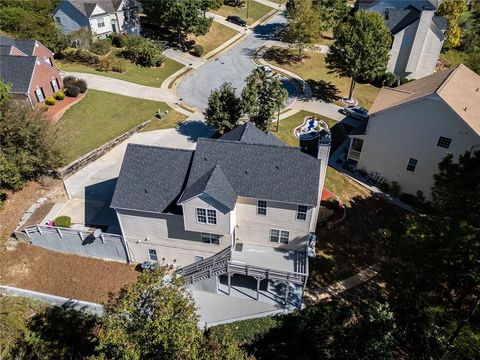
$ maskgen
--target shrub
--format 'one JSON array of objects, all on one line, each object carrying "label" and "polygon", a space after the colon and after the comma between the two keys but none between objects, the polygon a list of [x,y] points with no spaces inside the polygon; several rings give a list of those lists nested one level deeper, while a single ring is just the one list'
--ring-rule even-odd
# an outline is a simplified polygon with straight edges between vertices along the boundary
[{"label": "shrub", "polygon": [[124,46],[124,35],[120,34],[115,34],[112,38],[112,45],[118,48],[120,48]]},{"label": "shrub", "polygon": [[53,97],[47,97],[45,101],[45,104],[51,106],[55,104],[56,103],[56,99]]},{"label": "shrub", "polygon": [[201,57],[204,53],[204,48],[203,46],[199,44],[195,44],[191,52],[194,56]]},{"label": "shrub", "polygon": [[0,209],[1,209],[4,203],[7,198],[7,195],[5,191],[1,190],[0,191]]},{"label": "shrub", "polygon": [[58,227],[69,228],[70,228],[71,224],[71,217],[67,216],[58,216],[54,221],[54,225]]},{"label": "shrub", "polygon": [[96,55],[85,49],[69,48],[68,48],[64,50],[62,54],[64,58],[68,61],[73,62],[77,62],[82,63],[88,65],[94,65],[99,62],[99,57]]},{"label": "shrub", "polygon": [[339,200],[331,198],[332,199],[327,199],[325,202],[325,206],[327,209],[336,210],[340,207],[340,203]]},{"label": "shrub", "polygon": [[414,79],[401,78],[400,81],[400,83],[401,85],[414,81]]},{"label": "shrub", "polygon": [[98,40],[93,43],[90,48],[92,52],[98,55],[103,55],[107,54],[110,50],[111,46],[111,42],[110,39],[105,39],[101,40]]},{"label": "shrub", "polygon": [[148,39],[138,36],[127,36],[124,41],[125,45],[125,49],[121,54],[136,64],[147,67],[153,67],[160,66],[164,60],[162,54],[163,50],[163,46],[159,43],[152,40]]},{"label": "shrub", "polygon": [[43,113],[44,112],[48,111],[49,107],[49,106],[45,104],[41,106],[40,109]]},{"label": "shrub", "polygon": [[400,81],[399,77],[395,74],[391,72],[387,72],[382,75],[382,81],[381,83],[383,86],[394,87],[398,86]]},{"label": "shrub", "polygon": [[126,65],[124,60],[120,59],[115,59],[111,66],[111,70],[115,72],[122,73],[126,71]]},{"label": "shrub", "polygon": [[85,93],[87,89],[88,88],[87,83],[84,79],[78,79],[76,83],[76,85],[79,89],[80,94],[81,93]]},{"label": "shrub", "polygon": [[66,76],[63,80],[64,87],[67,88],[76,85],[77,79],[76,77],[72,76]]},{"label": "shrub", "polygon": [[79,87],[75,85],[74,85],[67,88],[66,89],[65,94],[69,97],[77,97],[79,95],[80,91]]},{"label": "shrub", "polygon": [[59,100],[63,100],[65,97],[64,91],[62,90],[58,90],[55,94],[55,99]]},{"label": "shrub", "polygon": [[100,60],[98,64],[96,64],[95,69],[99,71],[106,72],[110,71],[112,67],[110,61],[111,60],[107,57]]}]

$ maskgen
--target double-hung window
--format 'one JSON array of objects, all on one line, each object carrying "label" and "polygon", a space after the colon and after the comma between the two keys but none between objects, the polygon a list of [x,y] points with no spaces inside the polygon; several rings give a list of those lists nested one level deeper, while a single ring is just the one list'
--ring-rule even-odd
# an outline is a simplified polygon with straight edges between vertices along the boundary
[{"label": "double-hung window", "polygon": [[449,148],[452,140],[451,138],[447,138],[447,137],[440,136],[437,143],[437,146],[444,148]]},{"label": "double-hung window", "polygon": [[298,205],[298,207],[296,217],[297,220],[306,220],[307,218],[307,213],[308,209],[307,206],[302,205]]},{"label": "double-hung window", "polygon": [[202,243],[212,244],[216,245],[220,245],[220,241],[219,240],[220,236],[216,234],[204,233],[201,234],[201,239]]},{"label": "double-hung window", "polygon": [[57,92],[59,90],[59,86],[58,81],[57,79],[53,79],[52,81],[51,79],[51,84],[53,92]]},{"label": "double-hung window", "polygon": [[97,28],[101,28],[105,27],[105,23],[103,18],[100,18],[96,20],[97,22]]},{"label": "double-hung window", "polygon": [[158,261],[157,253],[155,249],[150,249],[148,250],[149,252],[149,257],[151,261]]},{"label": "double-hung window", "polygon": [[414,172],[417,165],[418,164],[418,160],[413,158],[410,158],[406,169],[409,171]]},{"label": "double-hung window", "polygon": [[197,208],[196,210],[197,222],[201,224],[206,224],[215,225],[217,224],[216,211],[216,210],[200,208]]},{"label": "double-hung window", "polygon": [[273,242],[285,244],[288,244],[289,238],[289,231],[276,229],[271,229],[270,232],[270,241]]},{"label": "double-hung window", "polygon": [[40,87],[35,90],[35,94],[37,98],[38,103],[39,102],[43,102],[45,100],[45,96],[43,90],[43,89],[44,88]]},{"label": "double-hung window", "polygon": [[267,201],[262,200],[258,200],[257,203],[257,215],[261,215],[266,216],[267,214]]}]

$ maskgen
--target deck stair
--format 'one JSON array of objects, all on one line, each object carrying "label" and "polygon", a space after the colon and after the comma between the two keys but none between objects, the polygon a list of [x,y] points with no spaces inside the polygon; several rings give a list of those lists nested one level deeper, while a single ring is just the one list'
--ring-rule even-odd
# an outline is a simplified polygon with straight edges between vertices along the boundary
[{"label": "deck stair", "polygon": [[178,274],[184,277],[187,284],[191,284],[216,276],[228,274],[237,274],[251,276],[260,279],[280,280],[296,284],[305,285],[308,273],[296,273],[254,266],[249,265],[243,262],[232,260],[232,249],[229,247],[218,253],[198,262],[188,265],[177,270]]}]

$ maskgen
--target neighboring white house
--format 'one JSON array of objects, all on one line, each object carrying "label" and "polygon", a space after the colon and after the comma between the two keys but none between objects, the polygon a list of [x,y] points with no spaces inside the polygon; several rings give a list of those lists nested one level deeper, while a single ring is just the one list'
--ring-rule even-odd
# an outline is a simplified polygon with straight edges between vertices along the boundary
[{"label": "neighboring white house", "polygon": [[248,122],[218,139],[199,139],[195,150],[186,150],[129,144],[127,148],[111,205],[116,211],[124,239],[129,250],[130,262],[141,262],[149,260],[183,267],[178,271],[186,277],[187,283],[198,283],[215,292],[223,285],[228,293],[232,282],[248,283],[251,279],[255,284],[258,299],[261,288],[273,292],[278,283],[291,285],[292,294],[297,294],[296,306],[308,278],[308,247],[316,227],[330,147],[330,132],[326,129],[316,133],[316,137],[302,148],[288,146],[269,133],[264,133]]},{"label": "neighboring white house", "polygon": [[104,38],[111,33],[139,33],[140,29],[139,16],[139,3],[135,0],[62,0],[53,13],[54,20],[64,34],[68,34],[82,28],[87,28],[91,31],[93,36],[100,38]]},{"label": "neighboring white house", "polygon": [[480,76],[464,65],[460,65],[453,68],[439,72],[396,88],[383,88],[372,106],[369,120],[350,134],[351,141],[347,159],[355,164],[357,169],[363,169],[379,178],[390,182],[395,181],[399,183],[403,192],[413,194],[420,192],[428,198],[433,184],[433,175],[438,172],[438,165],[447,153],[452,153],[455,159],[466,152],[480,150]]},{"label": "neighboring white house", "polygon": [[443,17],[435,16],[438,6],[439,0],[357,0],[357,9],[376,11],[384,15],[386,23],[392,35],[392,46],[387,66],[387,70],[396,74],[401,77],[406,77],[412,79],[418,79],[433,73],[435,69],[445,38],[446,22]]}]

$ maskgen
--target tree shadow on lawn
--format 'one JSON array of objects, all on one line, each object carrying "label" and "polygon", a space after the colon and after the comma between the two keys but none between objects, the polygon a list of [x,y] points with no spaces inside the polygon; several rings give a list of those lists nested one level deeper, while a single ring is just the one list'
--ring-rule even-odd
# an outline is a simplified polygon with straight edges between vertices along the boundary
[{"label": "tree shadow on lawn", "polygon": [[269,61],[273,61],[280,65],[284,65],[286,64],[290,65],[300,63],[305,59],[309,59],[308,55],[299,56],[299,54],[293,51],[289,48],[277,48],[273,47],[266,50],[263,55],[264,60]]},{"label": "tree shadow on lawn", "polygon": [[68,303],[61,307],[57,306],[50,306],[41,312],[32,317],[27,324],[27,328],[24,337],[17,342],[14,352],[21,358],[78,359],[84,359],[93,355],[96,344],[94,333],[94,328],[97,322],[96,316],[72,309]]},{"label": "tree shadow on lawn", "polygon": [[309,79],[305,81],[307,81],[311,89],[312,93],[312,97],[317,100],[321,100],[330,103],[340,99],[338,95],[341,91],[332,83],[321,80],[317,80]]},{"label": "tree shadow on lawn", "polygon": [[383,260],[385,249],[389,236],[402,222],[409,215],[406,211],[379,198],[372,196],[365,198],[356,196],[347,205],[347,218],[342,222],[335,225],[330,229],[324,224],[318,224],[316,232],[317,238],[317,257],[309,260],[310,274],[307,287],[311,289],[320,288],[352,276],[370,266]]}]

